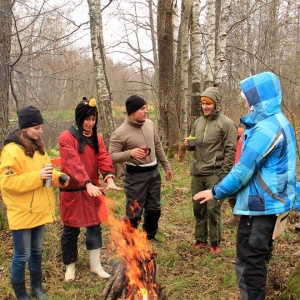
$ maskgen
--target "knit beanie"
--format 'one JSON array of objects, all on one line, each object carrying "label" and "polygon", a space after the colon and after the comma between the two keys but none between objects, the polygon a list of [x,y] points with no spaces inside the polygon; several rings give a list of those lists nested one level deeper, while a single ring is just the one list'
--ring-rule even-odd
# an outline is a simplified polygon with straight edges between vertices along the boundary
[{"label": "knit beanie", "polygon": [[33,106],[28,106],[23,108],[19,111],[18,116],[19,128],[22,129],[39,125],[44,124],[43,118],[41,114],[39,109],[38,109]]},{"label": "knit beanie", "polygon": [[96,121],[94,126],[92,130],[92,140],[93,146],[95,150],[95,153],[99,153],[98,140],[97,134],[98,112],[96,105],[96,100],[97,99],[93,98],[89,100],[88,101],[86,97],[83,97],[81,102],[76,106],[75,111],[75,121],[78,128],[80,134],[80,138],[79,140],[80,144],[79,148],[79,152],[82,153],[84,152],[84,148],[83,127],[83,123],[85,119],[86,118],[92,115],[96,116]]},{"label": "knit beanie", "polygon": [[129,97],[125,102],[126,109],[127,115],[129,115],[135,112],[145,105],[147,105],[146,101],[142,98],[136,95],[133,95]]},{"label": "knit beanie", "polygon": [[213,104],[216,104],[214,100],[210,98],[205,96],[201,96],[201,100],[199,101],[204,102],[205,102]]}]

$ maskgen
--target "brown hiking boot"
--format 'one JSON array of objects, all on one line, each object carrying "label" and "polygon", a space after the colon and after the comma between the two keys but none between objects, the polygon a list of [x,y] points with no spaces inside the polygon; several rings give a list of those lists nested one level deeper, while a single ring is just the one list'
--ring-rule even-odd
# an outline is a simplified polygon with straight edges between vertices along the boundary
[{"label": "brown hiking boot", "polygon": [[232,225],[237,225],[239,223],[240,217],[239,215],[233,215],[232,217],[224,221],[224,224],[227,225],[234,226]]}]

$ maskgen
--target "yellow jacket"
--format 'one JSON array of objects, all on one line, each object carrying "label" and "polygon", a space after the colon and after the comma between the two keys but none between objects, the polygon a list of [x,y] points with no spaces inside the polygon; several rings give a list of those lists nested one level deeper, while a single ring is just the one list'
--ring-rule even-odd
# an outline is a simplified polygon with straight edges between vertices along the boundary
[{"label": "yellow jacket", "polygon": [[[53,188],[49,188],[43,187],[43,183],[40,177],[40,171],[44,166],[44,164],[51,163],[47,154],[41,155],[37,150],[32,158],[26,155],[22,146],[14,142],[11,142],[3,148],[1,155],[0,174],[0,186],[3,200],[7,208],[7,216],[10,230],[28,229],[55,221],[55,201]],[[58,178],[62,173],[54,169],[52,179],[52,186],[59,186]]]}]

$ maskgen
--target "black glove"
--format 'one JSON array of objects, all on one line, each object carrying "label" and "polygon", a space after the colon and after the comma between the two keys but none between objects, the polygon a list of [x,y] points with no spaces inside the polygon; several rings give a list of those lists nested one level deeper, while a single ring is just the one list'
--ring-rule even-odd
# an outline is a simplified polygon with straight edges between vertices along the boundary
[{"label": "black glove", "polygon": [[64,174],[62,174],[59,178],[59,182],[62,186],[63,185],[68,181],[70,177],[68,175]]}]

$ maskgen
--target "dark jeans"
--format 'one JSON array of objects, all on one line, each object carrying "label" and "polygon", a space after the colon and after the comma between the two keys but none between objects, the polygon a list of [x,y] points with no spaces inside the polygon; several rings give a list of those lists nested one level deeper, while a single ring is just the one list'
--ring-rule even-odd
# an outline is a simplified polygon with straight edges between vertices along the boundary
[{"label": "dark jeans", "polygon": [[266,274],[266,262],[268,262],[272,253],[272,236],[276,220],[276,215],[267,215],[265,216],[241,216],[238,228],[237,237],[236,273],[239,286],[242,297],[243,300],[265,300]]},{"label": "dark jeans", "polygon": [[[77,243],[80,232],[80,228],[68,226],[64,225],[62,234],[61,239],[62,255],[63,263],[66,265],[76,262],[78,259],[78,247]],[[102,247],[102,236],[100,224],[88,227],[86,227],[86,250],[92,250],[97,249]]]},{"label": "dark jeans", "polygon": [[42,272],[41,266],[42,260],[42,245],[44,238],[44,230],[46,226],[42,225],[31,229],[12,230],[12,235],[14,247],[14,251],[13,255],[11,268],[12,278],[13,283],[23,282],[25,279],[25,269],[26,263],[28,260],[28,266],[30,270],[38,273]]}]

